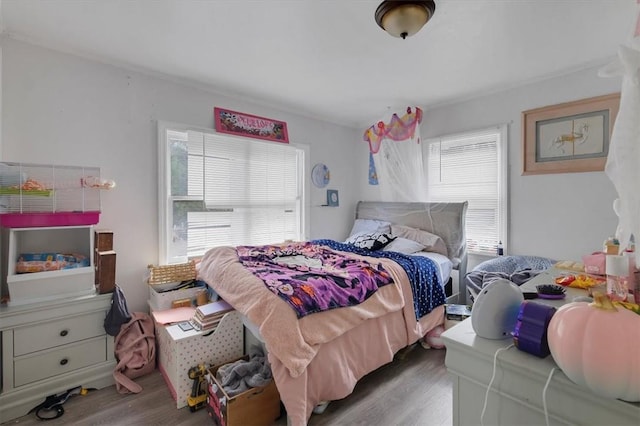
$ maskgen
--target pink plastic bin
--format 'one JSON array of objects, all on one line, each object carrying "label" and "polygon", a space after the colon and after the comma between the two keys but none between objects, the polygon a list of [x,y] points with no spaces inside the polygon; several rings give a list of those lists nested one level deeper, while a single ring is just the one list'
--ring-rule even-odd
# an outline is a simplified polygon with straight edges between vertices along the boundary
[{"label": "pink plastic bin", "polygon": [[4,227],[13,228],[45,227],[64,226],[70,226],[93,225],[99,222],[100,211],[91,211],[87,212],[70,212],[48,213],[8,213],[0,214],[0,226]]}]

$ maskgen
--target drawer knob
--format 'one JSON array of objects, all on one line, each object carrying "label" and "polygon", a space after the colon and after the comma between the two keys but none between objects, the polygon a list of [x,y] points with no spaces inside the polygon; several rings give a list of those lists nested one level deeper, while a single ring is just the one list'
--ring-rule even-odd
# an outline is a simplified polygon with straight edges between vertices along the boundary
[{"label": "drawer knob", "polygon": [[70,361],[66,358],[62,358],[64,359],[60,360],[60,365],[63,366],[65,365]]},{"label": "drawer knob", "polygon": [[69,334],[69,330],[65,329],[61,331],[60,332],[60,336],[64,337],[68,335]]}]

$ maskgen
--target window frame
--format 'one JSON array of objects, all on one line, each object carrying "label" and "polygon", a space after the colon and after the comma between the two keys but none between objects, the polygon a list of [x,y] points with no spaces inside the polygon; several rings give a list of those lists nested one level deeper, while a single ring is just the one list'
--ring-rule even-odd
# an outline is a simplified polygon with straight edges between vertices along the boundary
[{"label": "window frame", "polygon": [[[481,137],[489,135],[496,135],[497,139],[497,159],[498,163],[497,174],[498,214],[497,237],[496,245],[501,241],[505,255],[508,251],[509,196],[508,133],[508,124],[502,124],[473,130],[442,135],[437,137],[424,139],[423,152],[425,167],[428,167],[429,155],[429,148],[431,144],[445,140],[468,139],[474,136]],[[497,252],[490,252],[482,250],[474,250],[467,248],[468,254],[484,256],[495,256]],[[430,184],[427,179],[427,189],[429,192]],[[433,201],[430,195],[428,191],[428,198]],[[467,201],[465,200],[448,200],[451,201]]]},{"label": "window frame", "polygon": [[[159,120],[157,124],[158,172],[158,265],[173,263],[169,258],[169,252],[170,246],[169,241],[173,220],[172,214],[173,208],[171,201],[171,177],[169,173],[171,169],[171,161],[167,138],[167,131],[171,130],[181,132],[192,131],[215,134],[230,141],[239,140],[264,144],[280,142],[271,142],[219,133],[214,129],[173,122]],[[288,145],[302,151],[304,157],[303,166],[299,178],[302,186],[300,206],[301,206],[300,223],[301,240],[306,240],[310,232],[310,212],[309,203],[310,185],[307,176],[310,172],[310,148],[307,144],[289,143]]]}]

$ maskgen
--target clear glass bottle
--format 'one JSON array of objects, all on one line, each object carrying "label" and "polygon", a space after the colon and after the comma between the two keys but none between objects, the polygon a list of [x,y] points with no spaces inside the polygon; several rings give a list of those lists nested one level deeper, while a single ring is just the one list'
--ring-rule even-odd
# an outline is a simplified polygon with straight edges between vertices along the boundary
[{"label": "clear glass bottle", "polygon": [[626,301],[629,293],[629,257],[620,255],[606,255],[606,271],[607,293],[612,301]]}]

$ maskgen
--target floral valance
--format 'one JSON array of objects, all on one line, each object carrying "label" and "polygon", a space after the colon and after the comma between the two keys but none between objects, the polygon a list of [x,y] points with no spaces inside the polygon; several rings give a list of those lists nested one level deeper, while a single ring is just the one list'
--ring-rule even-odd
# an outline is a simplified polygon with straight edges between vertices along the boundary
[{"label": "floral valance", "polygon": [[369,148],[371,153],[377,153],[380,148],[381,142],[384,138],[396,141],[401,141],[409,139],[413,139],[416,126],[422,122],[422,110],[417,107],[414,108],[408,107],[406,113],[401,117],[394,113],[388,123],[380,121],[365,131],[363,139],[369,143]]}]

